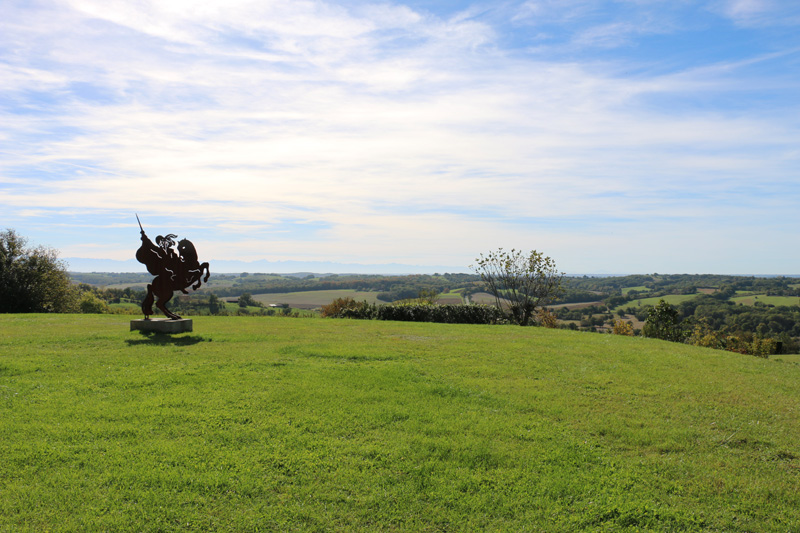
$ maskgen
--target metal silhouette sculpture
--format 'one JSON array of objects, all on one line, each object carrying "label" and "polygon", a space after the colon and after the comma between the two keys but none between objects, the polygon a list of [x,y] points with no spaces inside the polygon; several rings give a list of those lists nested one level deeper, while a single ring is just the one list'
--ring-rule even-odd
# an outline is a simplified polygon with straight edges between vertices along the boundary
[{"label": "metal silhouette sculpture", "polygon": [[[188,239],[182,239],[177,242],[177,253],[174,248],[176,235],[157,236],[155,245],[148,237],[143,229],[137,215],[136,217],[140,227],[142,244],[136,253],[136,259],[147,267],[148,272],[155,276],[151,283],[147,285],[147,294],[141,306],[146,321],[153,313],[153,303],[169,318],[173,320],[180,320],[180,316],[168,310],[166,304],[173,296],[174,291],[179,290],[185,294],[189,294],[186,290],[190,285],[194,291],[201,286],[203,281],[207,282],[210,275],[208,262],[199,263],[195,247]],[[204,271],[206,276],[201,280]]]}]

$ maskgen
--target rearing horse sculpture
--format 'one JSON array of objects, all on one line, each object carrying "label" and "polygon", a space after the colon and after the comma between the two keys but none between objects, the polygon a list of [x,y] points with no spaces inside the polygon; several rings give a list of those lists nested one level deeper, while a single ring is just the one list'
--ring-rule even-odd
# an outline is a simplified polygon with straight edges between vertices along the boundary
[{"label": "rearing horse sculpture", "polygon": [[[152,303],[170,319],[177,320],[181,317],[167,309],[166,304],[172,297],[174,291],[178,290],[188,295],[186,289],[190,286],[196,291],[210,276],[209,266],[207,262],[199,263],[195,247],[188,239],[182,239],[177,244],[177,254],[174,248],[176,235],[157,236],[155,244],[148,238],[139,221],[142,244],[136,253],[137,260],[146,265],[148,272],[155,276],[151,283],[147,285],[147,293],[141,307],[147,321],[153,313]],[[201,280],[204,271],[206,276]]]}]

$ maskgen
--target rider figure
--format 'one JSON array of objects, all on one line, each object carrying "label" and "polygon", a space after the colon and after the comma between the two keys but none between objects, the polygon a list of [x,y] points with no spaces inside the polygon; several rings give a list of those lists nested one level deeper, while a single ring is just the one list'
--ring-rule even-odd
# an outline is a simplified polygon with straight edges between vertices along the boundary
[{"label": "rider figure", "polygon": [[174,281],[175,279],[179,261],[181,260],[173,248],[176,242],[172,240],[178,236],[173,234],[169,234],[165,237],[160,235],[156,237],[156,244],[160,247],[163,252],[163,269],[170,273],[171,280]]}]

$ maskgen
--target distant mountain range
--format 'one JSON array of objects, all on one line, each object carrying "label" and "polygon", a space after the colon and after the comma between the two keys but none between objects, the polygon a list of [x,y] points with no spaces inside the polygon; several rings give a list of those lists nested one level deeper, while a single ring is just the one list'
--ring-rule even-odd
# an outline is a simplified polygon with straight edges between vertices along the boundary
[{"label": "distant mountain range", "polygon": [[[209,260],[211,273],[275,273],[284,274],[301,272],[341,274],[398,274],[402,275],[417,274],[452,273],[466,273],[470,272],[467,267],[410,265],[397,263],[373,264],[341,263],[317,261],[270,261],[262,260],[249,262],[245,261],[225,260]],[[145,266],[134,259],[122,261],[105,259],[74,258],[62,258],[67,264],[67,270],[73,272],[146,272]]]}]

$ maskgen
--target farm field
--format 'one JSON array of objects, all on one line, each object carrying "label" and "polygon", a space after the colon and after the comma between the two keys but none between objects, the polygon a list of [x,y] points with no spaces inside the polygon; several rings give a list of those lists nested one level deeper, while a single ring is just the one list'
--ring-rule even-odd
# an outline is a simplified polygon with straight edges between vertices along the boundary
[{"label": "farm field", "polygon": [[800,297],[794,296],[768,296],[764,294],[757,294],[755,295],[741,296],[729,298],[730,300],[736,303],[740,303],[746,305],[754,305],[757,301],[766,305],[785,306],[795,306],[800,305]]},{"label": "farm field", "polygon": [[470,299],[471,303],[477,304],[490,305],[495,305],[496,301],[495,297],[491,294],[487,292],[481,292],[470,295]]},{"label": "farm field", "polygon": [[460,290],[440,294],[438,298],[437,303],[443,305],[460,305],[464,303],[464,299],[463,298]]},{"label": "farm field", "polygon": [[133,289],[142,290],[147,290],[147,285],[151,282],[134,282],[124,283],[110,284],[105,287],[112,289],[118,289],[123,290],[129,287]]},{"label": "farm field", "polygon": [[572,310],[577,309],[581,309],[593,306],[604,306],[603,301],[593,301],[589,302],[580,302],[576,303],[574,302],[561,304],[549,305],[547,307],[548,309],[552,309],[567,308]]},{"label": "farm field", "polygon": [[0,315],[0,531],[282,530],[725,531],[797,531],[800,527],[799,365],[648,339],[510,326],[472,326],[321,319],[194,317],[194,333],[150,336],[128,331],[128,318],[110,315]]},{"label": "farm field", "polygon": [[690,294],[688,295],[667,295],[656,297],[636,299],[618,306],[615,310],[620,307],[624,309],[628,307],[639,307],[649,305],[654,306],[658,304],[661,299],[674,306],[684,301],[690,300],[698,296],[694,294]]},{"label": "farm field", "polygon": [[631,291],[644,292],[649,292],[652,290],[651,289],[643,285],[640,286],[626,287],[620,290],[623,295],[626,295]]},{"label": "farm field", "polygon": [[343,298],[350,297],[357,301],[362,301],[366,300],[369,303],[384,303],[377,300],[377,291],[360,291],[343,289],[345,290],[328,290],[280,293],[254,294],[253,299],[264,304],[273,304],[288,303],[291,307],[301,309],[312,309],[325,305],[338,298]]}]

